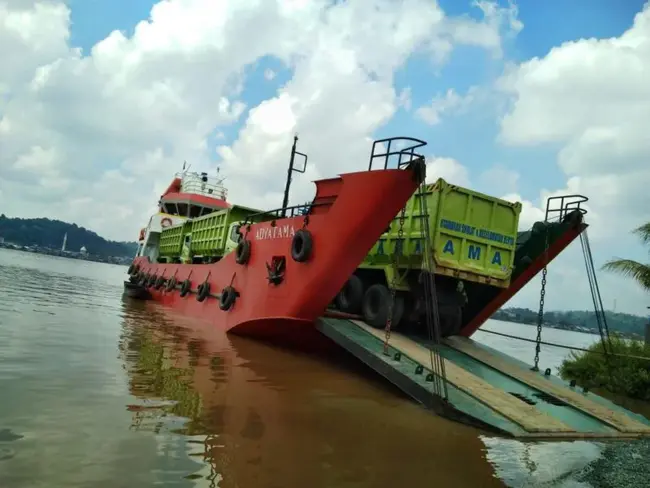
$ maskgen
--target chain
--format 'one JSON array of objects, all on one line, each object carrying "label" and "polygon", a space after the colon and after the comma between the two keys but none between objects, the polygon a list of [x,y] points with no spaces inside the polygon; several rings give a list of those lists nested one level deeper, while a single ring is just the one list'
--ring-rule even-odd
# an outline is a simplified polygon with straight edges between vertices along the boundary
[{"label": "chain", "polygon": [[548,228],[546,231],[545,249],[544,253],[545,265],[542,272],[542,276],[540,296],[540,301],[537,320],[537,334],[535,350],[534,365],[531,369],[534,371],[539,371],[538,362],[539,364],[539,357],[541,346],[541,336],[544,313],[545,297],[545,291],[547,280],[548,249],[549,245]]},{"label": "chain", "polygon": [[404,244],[403,239],[404,232],[403,229],[405,221],[406,205],[402,209],[399,217],[398,238],[397,243],[399,247],[394,263],[393,275],[390,288],[391,292],[391,299],[389,305],[388,314],[385,327],[385,339],[383,351],[384,355],[389,355],[388,346],[391,334],[392,319],[393,313],[393,309],[396,297],[397,276],[399,272],[399,258],[403,251]]},{"label": "chain", "polygon": [[303,229],[306,229],[309,223],[309,214],[305,214],[304,216],[303,223]]}]

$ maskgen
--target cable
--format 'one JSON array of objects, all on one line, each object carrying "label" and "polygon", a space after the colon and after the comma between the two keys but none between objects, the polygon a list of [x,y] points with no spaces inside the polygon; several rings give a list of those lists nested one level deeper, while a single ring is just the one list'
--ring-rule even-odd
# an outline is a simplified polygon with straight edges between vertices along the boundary
[{"label": "cable", "polygon": [[[542,341],[539,343],[549,346],[585,352],[624,358],[646,360],[650,360],[650,357],[631,355],[626,355],[614,353],[607,353],[599,351],[572,346],[570,346]],[[535,343],[535,340],[499,332],[478,328],[479,331],[493,334],[509,338]]]}]

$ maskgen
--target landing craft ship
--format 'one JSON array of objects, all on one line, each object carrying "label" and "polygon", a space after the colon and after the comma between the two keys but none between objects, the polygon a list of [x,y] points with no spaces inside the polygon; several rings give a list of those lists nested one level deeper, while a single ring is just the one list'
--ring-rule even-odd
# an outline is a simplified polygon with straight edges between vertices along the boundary
[{"label": "landing craft ship", "polygon": [[[175,178],[160,199],[159,210],[141,232],[137,256],[129,269],[130,281],[124,284],[130,294],[151,298],[180,310],[185,314],[206,317],[216,326],[226,331],[304,345],[322,339],[313,325],[397,213],[425,178],[425,162],[423,156],[415,152],[419,144],[397,151],[373,152],[367,171],[344,174],[339,177],[316,181],[316,195],[309,205],[288,207],[289,185],[293,171],[305,172],[294,164],[297,157],[302,157],[307,165],[307,156],[296,151],[296,138],[292,151],[283,206],[277,210],[263,211],[229,203],[226,190],[220,181],[212,182],[206,174],[182,173]],[[387,168],[393,157],[397,161],[394,169]]]},{"label": "landing craft ship", "polygon": [[[316,182],[316,195],[311,203],[294,208],[287,205],[292,172],[296,156],[308,158],[293,146],[282,208],[265,212],[229,203],[221,182],[212,183],[206,174],[180,173],[161,197],[160,207],[140,236],[139,248],[124,286],[128,295],[160,301],[187,316],[196,316],[225,331],[267,339],[308,350],[341,346],[418,401],[443,415],[490,430],[521,438],[624,438],[650,436],[650,422],[586,391],[581,392],[539,368],[544,289],[542,289],[534,368],[469,339],[485,321],[542,270],[545,287],[547,265],[579,236],[582,243],[595,305],[600,303],[584,222],[586,196],[572,195],[549,198],[544,219],[525,232],[518,232],[520,205],[447,183],[441,179],[425,185],[424,157],[416,152],[427,143],[414,138],[394,138],[374,141],[368,170]],[[603,346],[607,351],[607,324],[601,330]],[[395,169],[389,169],[390,160],[395,159]],[[372,168],[380,160],[383,168]],[[404,149],[391,150],[399,143]]]}]

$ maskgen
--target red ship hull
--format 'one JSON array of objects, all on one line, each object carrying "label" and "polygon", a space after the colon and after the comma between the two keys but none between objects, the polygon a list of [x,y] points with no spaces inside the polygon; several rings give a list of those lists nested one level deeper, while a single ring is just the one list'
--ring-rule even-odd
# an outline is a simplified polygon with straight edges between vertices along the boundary
[{"label": "red ship hull", "polygon": [[[199,317],[226,331],[263,339],[304,346],[313,341],[322,342],[312,322],[324,313],[329,304],[418,186],[424,163],[412,165],[405,169],[380,170],[346,174],[336,178],[316,182],[317,190],[308,221],[302,216],[255,224],[251,225],[246,237],[251,243],[250,259],[245,265],[238,264],[233,251],[214,264],[184,264],[152,263],[145,256],[134,259],[141,272],[167,279],[174,277],[178,283],[189,279],[192,292],[181,298],[178,286],[170,291],[152,286],[148,288],[152,299],[172,307],[187,316]],[[312,254],[306,262],[296,262],[291,255],[292,236],[303,227],[310,231],[313,241]],[[283,257],[286,264],[282,283],[270,284],[268,266],[279,257]],[[222,310],[219,305],[220,293],[228,286],[233,286],[239,295],[230,310]],[[203,301],[199,301],[198,286],[209,282],[210,295]]]}]

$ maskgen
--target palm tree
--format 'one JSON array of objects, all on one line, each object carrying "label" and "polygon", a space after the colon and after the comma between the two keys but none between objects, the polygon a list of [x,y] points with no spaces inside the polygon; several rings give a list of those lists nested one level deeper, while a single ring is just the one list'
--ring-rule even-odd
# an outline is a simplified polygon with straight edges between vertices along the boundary
[{"label": "palm tree", "polygon": [[[638,282],[644,289],[650,291],[650,264],[644,264],[633,260],[617,258],[604,263],[603,270],[615,272],[632,278]],[[639,236],[643,244],[650,244],[650,221],[634,230],[633,233]]]}]

